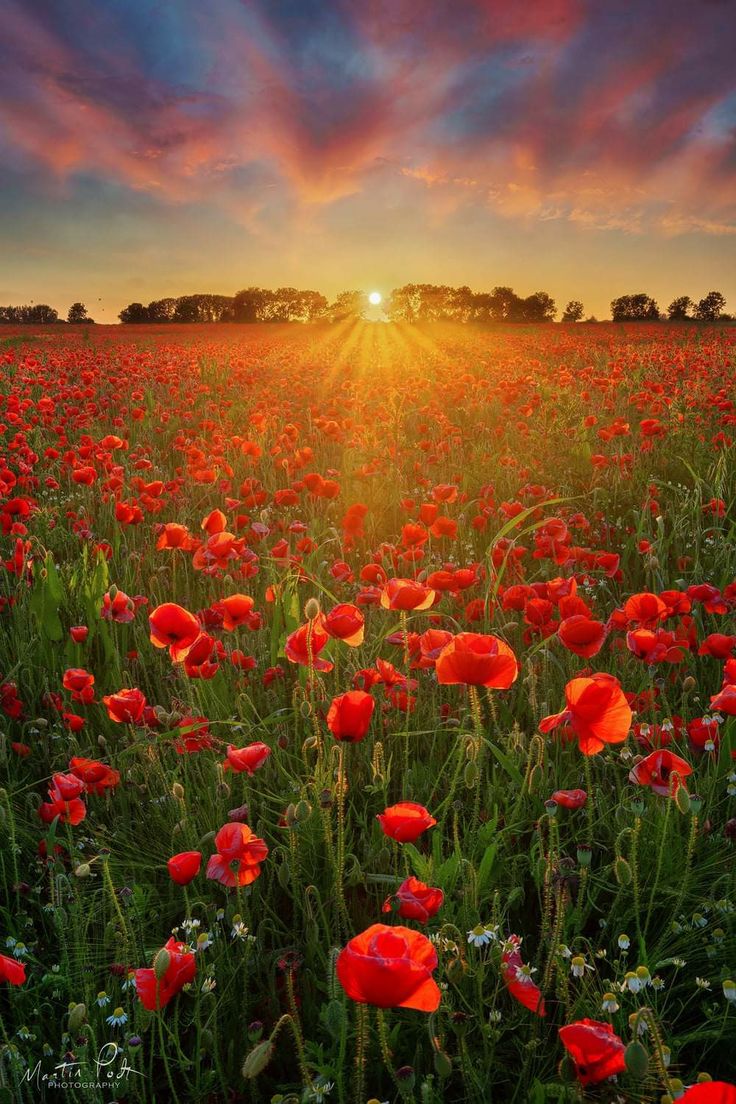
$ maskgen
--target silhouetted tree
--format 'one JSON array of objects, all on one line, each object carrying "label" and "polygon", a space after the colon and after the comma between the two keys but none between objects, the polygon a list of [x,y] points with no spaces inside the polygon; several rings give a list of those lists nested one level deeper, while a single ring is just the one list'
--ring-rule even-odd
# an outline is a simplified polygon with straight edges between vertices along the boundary
[{"label": "silhouetted tree", "polygon": [[617,322],[634,321],[645,321],[658,320],[660,316],[656,301],[644,293],[637,293],[630,295],[625,295],[613,300],[611,304],[611,312],[613,321]]},{"label": "silhouetted tree", "polygon": [[69,308],[66,321],[70,324],[92,324],[94,320],[89,318],[86,306],[80,302],[75,302]]},{"label": "silhouetted tree", "polygon": [[539,291],[520,301],[521,321],[535,323],[552,322],[556,313],[556,306],[554,301],[548,293]]},{"label": "silhouetted tree", "polygon": [[130,304],[120,312],[118,316],[121,322],[125,324],[140,324],[150,322],[150,317],[148,308],[141,303],[137,302]]},{"label": "silhouetted tree", "polygon": [[147,309],[150,322],[168,322],[173,321],[176,310],[177,303],[177,299],[170,297],[150,302]]},{"label": "silhouetted tree", "polygon": [[336,322],[352,318],[357,319],[361,318],[367,307],[367,298],[364,292],[358,291],[343,291],[336,298],[333,304],[329,305],[328,312],[331,321]]},{"label": "silhouetted tree", "polygon": [[686,320],[690,317],[689,312],[694,305],[689,296],[681,296],[674,299],[670,304],[667,310],[669,320],[674,321],[679,321]]},{"label": "silhouetted tree", "polygon": [[577,323],[583,318],[584,308],[582,302],[575,300],[570,300],[566,306],[561,321],[568,323]]},{"label": "silhouetted tree", "polygon": [[702,299],[698,303],[695,309],[695,317],[700,321],[715,321],[721,317],[725,306],[725,297],[719,291],[711,291]]}]

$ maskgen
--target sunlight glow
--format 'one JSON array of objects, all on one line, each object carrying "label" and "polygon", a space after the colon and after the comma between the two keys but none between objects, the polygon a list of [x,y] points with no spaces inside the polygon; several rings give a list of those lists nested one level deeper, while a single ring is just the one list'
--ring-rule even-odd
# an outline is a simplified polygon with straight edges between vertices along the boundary
[{"label": "sunlight glow", "polygon": [[374,291],[369,294],[368,298],[371,305],[376,306],[380,304],[382,300],[382,296],[380,292]]}]

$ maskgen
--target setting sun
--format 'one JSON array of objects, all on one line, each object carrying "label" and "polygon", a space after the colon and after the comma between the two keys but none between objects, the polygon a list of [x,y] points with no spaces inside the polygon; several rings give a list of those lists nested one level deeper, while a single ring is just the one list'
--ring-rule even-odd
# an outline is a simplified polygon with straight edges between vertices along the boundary
[{"label": "setting sun", "polygon": [[382,296],[380,292],[376,291],[372,291],[368,297],[370,305],[376,306],[380,304],[382,300]]}]

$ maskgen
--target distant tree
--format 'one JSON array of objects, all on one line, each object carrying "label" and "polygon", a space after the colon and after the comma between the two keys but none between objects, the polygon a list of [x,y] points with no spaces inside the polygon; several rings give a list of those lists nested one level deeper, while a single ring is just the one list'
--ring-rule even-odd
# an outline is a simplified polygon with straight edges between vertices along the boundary
[{"label": "distant tree", "polygon": [[93,320],[88,315],[87,307],[81,302],[75,302],[69,308],[66,321],[70,324],[92,324]]},{"label": "distant tree", "polygon": [[584,308],[582,302],[574,300],[570,300],[566,306],[561,321],[567,323],[577,323],[583,318]]},{"label": "distant tree", "polygon": [[264,289],[252,286],[236,293],[232,305],[232,321],[240,323],[248,323],[264,321],[268,305],[273,293]]},{"label": "distant tree", "polygon": [[490,298],[490,316],[495,321],[518,321],[522,320],[521,300],[514,292],[512,288],[504,286],[497,286],[492,290]]},{"label": "distant tree", "polygon": [[118,317],[123,324],[137,324],[146,323],[151,321],[148,308],[141,303],[136,302],[130,304],[120,312]]},{"label": "distant tree", "polygon": [[147,309],[150,322],[169,322],[173,320],[176,311],[177,299],[169,297],[150,302]]},{"label": "distant tree", "polygon": [[689,312],[694,305],[689,296],[681,296],[674,299],[670,304],[667,310],[669,321],[681,321],[686,320],[690,317]]},{"label": "distant tree", "polygon": [[329,318],[334,322],[345,320],[362,318],[367,306],[367,298],[364,292],[358,291],[342,291],[328,308]]},{"label": "distant tree", "polygon": [[625,295],[613,300],[611,304],[611,312],[613,321],[617,322],[634,321],[645,321],[658,320],[660,316],[656,301],[644,293],[637,293],[632,295]]},{"label": "distant tree", "polygon": [[719,291],[711,291],[702,299],[698,303],[695,309],[695,317],[700,321],[704,321],[708,322],[715,321],[721,317],[725,306],[725,297]]},{"label": "distant tree", "polygon": [[545,292],[536,292],[521,301],[521,320],[525,322],[537,323],[552,322],[556,313],[556,306],[554,300]]}]

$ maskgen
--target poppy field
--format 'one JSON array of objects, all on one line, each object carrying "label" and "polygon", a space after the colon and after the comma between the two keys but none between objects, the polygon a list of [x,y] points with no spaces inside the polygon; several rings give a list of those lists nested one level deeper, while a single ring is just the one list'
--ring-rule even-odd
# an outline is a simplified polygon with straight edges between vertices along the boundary
[{"label": "poppy field", "polygon": [[734,1104],[736,1073],[736,334],[734,327],[661,324],[497,327],[351,323],[331,325],[10,329],[0,342],[0,873],[0,1100],[449,1104],[648,1101]]}]

